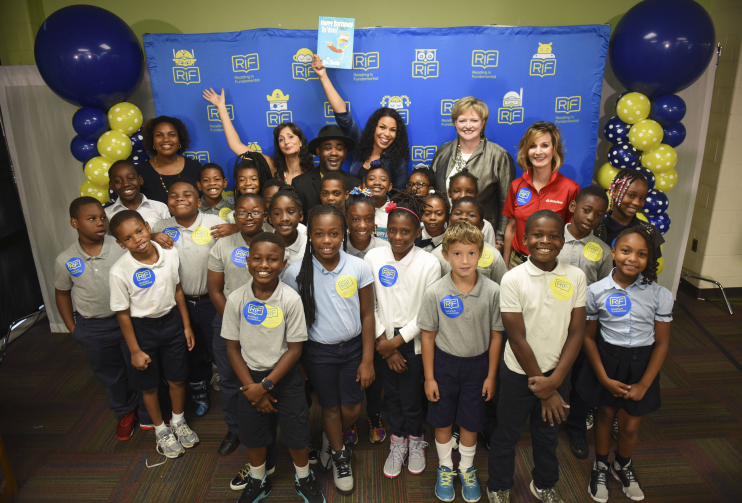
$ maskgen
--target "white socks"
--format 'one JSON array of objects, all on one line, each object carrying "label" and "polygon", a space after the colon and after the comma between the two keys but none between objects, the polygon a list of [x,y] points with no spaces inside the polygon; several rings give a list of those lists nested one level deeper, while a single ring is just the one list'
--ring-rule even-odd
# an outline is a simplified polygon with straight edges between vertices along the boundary
[{"label": "white socks", "polygon": [[251,465],[250,472],[250,476],[255,479],[260,480],[261,480],[265,477],[266,473],[266,463],[264,462],[263,464],[258,467],[252,466]]},{"label": "white socks", "polygon": [[476,444],[472,446],[465,446],[460,443],[459,448],[460,458],[459,469],[459,473],[463,473],[473,466],[473,463],[476,450]]},{"label": "white socks", "polygon": [[159,434],[164,431],[166,431],[169,429],[168,428],[163,421],[160,425],[156,425],[155,428],[155,433],[158,434]]},{"label": "white socks", "polygon": [[308,464],[304,467],[299,467],[294,464],[297,475],[298,478],[301,479],[307,477],[309,474],[309,464]]},{"label": "white socks", "polygon": [[171,424],[175,423],[179,423],[183,421],[184,419],[184,412],[180,414],[175,414],[173,411],[172,415]]},{"label": "white socks", "polygon": [[444,466],[448,468],[453,471],[452,451],[453,449],[453,437],[448,443],[442,444],[437,441],[435,442],[440,466]]}]

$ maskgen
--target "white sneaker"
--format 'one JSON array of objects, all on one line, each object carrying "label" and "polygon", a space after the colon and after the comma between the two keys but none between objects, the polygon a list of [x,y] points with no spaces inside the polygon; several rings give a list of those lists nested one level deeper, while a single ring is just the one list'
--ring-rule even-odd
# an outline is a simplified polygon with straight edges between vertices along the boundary
[{"label": "white sneaker", "polygon": [[397,436],[392,434],[390,446],[390,452],[384,466],[384,475],[388,478],[395,478],[400,474],[408,453],[408,442],[407,438]]},{"label": "white sneaker", "polygon": [[408,437],[409,445],[408,469],[411,474],[418,475],[424,471],[426,467],[425,447],[427,447],[428,443],[424,441],[422,436],[416,437],[411,435]]},{"label": "white sneaker", "polygon": [[348,495],[352,493],[354,488],[354,481],[351,466],[351,453],[349,449],[344,446],[343,450],[332,455],[333,475],[334,484],[339,493],[344,495]]},{"label": "white sneaker", "polygon": [[321,448],[319,452],[319,461],[320,465],[323,470],[327,470],[331,467],[332,463],[332,451],[330,446],[329,441],[324,431],[323,430],[321,437]]},{"label": "white sneaker", "polygon": [[183,455],[185,451],[182,445],[178,441],[176,437],[169,429],[166,429],[156,435],[156,448],[157,452],[168,458],[174,459]]},{"label": "white sneaker", "polygon": [[179,422],[172,421],[170,427],[173,434],[177,436],[178,441],[184,448],[191,448],[197,446],[200,441],[198,435],[194,432],[193,432],[184,419]]}]

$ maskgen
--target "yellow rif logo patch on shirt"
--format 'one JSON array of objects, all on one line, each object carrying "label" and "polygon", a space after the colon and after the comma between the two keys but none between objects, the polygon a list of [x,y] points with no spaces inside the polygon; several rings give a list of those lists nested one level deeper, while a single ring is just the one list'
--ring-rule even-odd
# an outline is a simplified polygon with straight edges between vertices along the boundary
[{"label": "yellow rif logo patch on shirt", "polygon": [[494,259],[494,254],[493,250],[485,246],[483,249],[482,255],[478,262],[478,266],[484,268],[489,267],[493,263]]},{"label": "yellow rif logo patch on shirt", "polygon": [[336,290],[339,295],[344,298],[350,298],[356,293],[357,289],[357,281],[353,276],[349,275],[345,275],[337,279],[336,285]]},{"label": "yellow rif logo patch on shirt", "polygon": [[268,328],[274,328],[280,325],[283,320],[283,314],[281,308],[277,306],[273,306],[265,304],[266,311],[267,311],[265,320],[261,324]]},{"label": "yellow rif logo patch on shirt", "polygon": [[598,243],[588,242],[583,249],[583,253],[584,257],[593,262],[596,262],[600,260],[603,254],[602,248]]},{"label": "yellow rif logo patch on shirt", "polygon": [[227,207],[225,207],[220,210],[218,216],[223,219],[221,220],[227,221],[228,216],[233,210]]},{"label": "yellow rif logo patch on shirt", "polygon": [[212,237],[209,228],[204,226],[199,226],[193,231],[192,236],[192,241],[199,245],[203,245],[207,244],[211,241]]},{"label": "yellow rif logo patch on shirt", "polygon": [[552,293],[556,299],[564,301],[569,299],[573,296],[574,292],[574,287],[571,281],[567,277],[561,276],[557,276],[551,280],[550,285],[550,289]]}]

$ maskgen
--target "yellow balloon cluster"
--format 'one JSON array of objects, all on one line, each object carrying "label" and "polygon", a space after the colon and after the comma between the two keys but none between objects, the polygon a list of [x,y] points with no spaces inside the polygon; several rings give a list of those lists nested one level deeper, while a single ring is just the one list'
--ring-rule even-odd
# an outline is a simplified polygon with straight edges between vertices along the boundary
[{"label": "yellow balloon cluster", "polygon": [[609,189],[611,184],[613,180],[616,175],[620,170],[609,163],[606,163],[600,167],[596,175],[596,180],[603,189]]},{"label": "yellow balloon cluster", "polygon": [[109,199],[108,189],[92,183],[88,180],[85,180],[82,184],[80,188],[80,196],[88,196],[93,197],[99,201],[103,204],[107,203]]},{"label": "yellow balloon cluster", "polygon": [[94,185],[107,188],[109,184],[109,178],[108,171],[113,162],[105,157],[100,156],[92,159],[85,164],[85,175],[90,182]]},{"label": "yellow balloon cluster", "polygon": [[641,164],[655,173],[655,175],[674,168],[677,162],[677,154],[674,148],[669,145],[660,143],[657,147],[643,154],[641,158]]},{"label": "yellow balloon cluster", "polygon": [[663,130],[660,124],[650,119],[645,119],[638,122],[632,126],[629,132],[629,139],[631,144],[637,149],[643,151],[648,151],[658,146],[662,141],[664,134]]},{"label": "yellow balloon cluster", "polygon": [[635,92],[630,92],[621,97],[617,102],[616,113],[620,119],[628,124],[634,124],[649,117],[651,105],[649,99],[643,94]]},{"label": "yellow balloon cluster", "polygon": [[125,102],[114,105],[108,112],[109,125],[111,129],[129,135],[134,133],[142,126],[143,118],[142,112],[135,105]]},{"label": "yellow balloon cluster", "polygon": [[98,140],[97,147],[100,155],[114,161],[127,159],[130,155],[132,150],[132,144],[130,138],[125,134],[119,131],[108,131],[101,136]]}]

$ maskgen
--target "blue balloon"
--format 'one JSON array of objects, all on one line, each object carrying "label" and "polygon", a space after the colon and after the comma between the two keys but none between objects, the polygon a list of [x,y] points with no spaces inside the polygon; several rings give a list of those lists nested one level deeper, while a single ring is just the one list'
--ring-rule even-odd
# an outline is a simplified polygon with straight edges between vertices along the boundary
[{"label": "blue balloon", "polygon": [[624,122],[618,117],[614,115],[606,124],[603,130],[605,139],[612,143],[618,145],[629,144],[628,134],[631,126]]},{"label": "blue balloon", "polygon": [[667,214],[663,213],[656,216],[647,216],[648,221],[658,229],[663,236],[669,229],[671,222],[670,218]]},{"label": "blue balloon", "polygon": [[663,126],[663,130],[664,134],[663,139],[663,143],[669,145],[674,148],[678,146],[685,140],[686,136],[686,127],[680,122],[666,126]]},{"label": "blue balloon", "polygon": [[82,137],[88,139],[98,139],[104,133],[110,129],[108,119],[105,112],[97,108],[91,107],[83,107],[76,111],[72,119],[73,129]]},{"label": "blue balloon", "polygon": [[73,104],[107,110],[115,104],[126,100],[140,85],[144,68],[143,54],[136,36],[129,26],[120,18],[107,10],[89,5],[72,5],[58,10],[45,19],[36,36],[34,50],[36,64],[45,83],[61,98]]},{"label": "blue balloon", "polygon": [[133,151],[128,160],[134,164],[135,166],[143,163],[149,160],[150,158],[149,154],[143,150],[138,151]]},{"label": "blue balloon", "polygon": [[141,128],[130,136],[132,144],[132,151],[143,151],[145,150],[143,133]]},{"label": "blue balloon", "polygon": [[648,188],[650,191],[655,188],[656,181],[656,177],[654,173],[650,170],[639,165],[631,169],[633,169],[641,173],[645,178],[647,180]]},{"label": "blue balloon", "polygon": [[80,162],[85,163],[91,159],[99,155],[97,147],[97,140],[91,140],[84,138],[77,134],[73,139],[70,145],[70,149],[73,156]]},{"label": "blue balloon", "polygon": [[654,120],[663,126],[669,125],[681,121],[684,117],[686,113],[686,105],[683,99],[676,95],[671,94],[656,98],[651,104],[650,118]]},{"label": "blue balloon", "polygon": [[610,64],[616,77],[626,88],[646,95],[652,100],[660,96],[675,93],[693,84],[705,71],[715,51],[716,39],[714,26],[711,17],[705,9],[693,0],[643,0],[627,11],[615,27],[609,49]]},{"label": "blue balloon", "polygon": [[640,162],[641,153],[630,144],[626,144],[622,145],[613,145],[608,152],[608,161],[615,167],[620,169],[627,168],[633,168],[638,166]]},{"label": "blue balloon", "polygon": [[651,217],[656,217],[666,212],[669,206],[669,201],[667,195],[660,191],[656,190],[649,190],[646,197],[643,212],[647,215],[648,219]]}]

